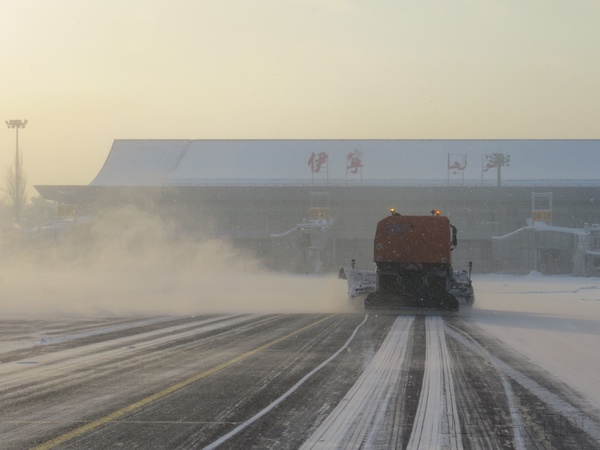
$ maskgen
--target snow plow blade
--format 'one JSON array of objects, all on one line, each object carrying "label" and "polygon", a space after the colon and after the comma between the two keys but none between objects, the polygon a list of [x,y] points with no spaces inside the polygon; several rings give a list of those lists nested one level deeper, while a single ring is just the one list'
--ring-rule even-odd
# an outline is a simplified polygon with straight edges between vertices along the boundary
[{"label": "snow plow blade", "polygon": [[372,292],[364,299],[364,308],[367,310],[383,310],[396,313],[401,312],[412,314],[424,314],[446,312],[458,312],[460,307],[460,303],[453,295],[446,293],[437,296],[425,297],[400,295],[396,293]]}]

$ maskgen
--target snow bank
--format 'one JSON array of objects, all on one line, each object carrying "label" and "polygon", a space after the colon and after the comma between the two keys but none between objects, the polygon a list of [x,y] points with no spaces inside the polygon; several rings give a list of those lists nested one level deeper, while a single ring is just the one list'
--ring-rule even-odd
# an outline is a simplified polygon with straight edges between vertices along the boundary
[{"label": "snow bank", "polygon": [[537,273],[532,273],[527,276],[481,275],[473,277],[476,294],[476,305],[471,318],[483,329],[506,343],[580,392],[594,405],[600,405],[600,319],[600,278],[581,278],[562,276],[544,276]]}]

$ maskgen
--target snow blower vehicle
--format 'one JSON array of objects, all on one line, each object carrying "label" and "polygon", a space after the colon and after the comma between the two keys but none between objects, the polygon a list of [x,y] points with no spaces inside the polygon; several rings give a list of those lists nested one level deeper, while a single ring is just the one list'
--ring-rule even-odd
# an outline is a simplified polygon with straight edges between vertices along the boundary
[{"label": "snow blower vehicle", "polygon": [[451,265],[451,254],[457,243],[457,230],[450,223],[448,218],[440,215],[439,210],[432,210],[431,215],[421,216],[403,216],[391,209],[391,215],[378,222],[374,242],[374,261],[376,265],[375,280],[375,289],[364,298],[364,309],[405,310],[417,312],[445,311],[449,312],[458,311],[463,305],[467,308],[474,304],[474,294],[471,278],[472,263],[469,261],[468,272],[464,270],[454,271]]}]

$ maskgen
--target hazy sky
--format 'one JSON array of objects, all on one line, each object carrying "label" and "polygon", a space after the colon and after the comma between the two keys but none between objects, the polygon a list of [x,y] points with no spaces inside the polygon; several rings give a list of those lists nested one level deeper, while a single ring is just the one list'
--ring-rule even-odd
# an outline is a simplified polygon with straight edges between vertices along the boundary
[{"label": "hazy sky", "polygon": [[[0,61],[0,119],[29,119],[27,127],[19,133],[29,184],[88,184],[99,171],[115,138],[235,138],[599,138],[600,116],[600,1],[596,0],[236,0],[51,0],[0,0],[0,41],[4,44]],[[15,132],[3,126],[0,135],[0,178],[14,157]]]}]

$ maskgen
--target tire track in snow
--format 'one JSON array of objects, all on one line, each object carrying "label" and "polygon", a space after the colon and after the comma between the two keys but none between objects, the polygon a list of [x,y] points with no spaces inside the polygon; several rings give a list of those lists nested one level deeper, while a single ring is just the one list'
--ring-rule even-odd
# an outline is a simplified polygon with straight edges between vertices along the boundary
[{"label": "tire track in snow", "polygon": [[[544,403],[558,414],[562,416],[575,428],[579,429],[596,442],[600,442],[600,424],[589,418],[581,411],[567,401],[542,386],[533,379],[522,373],[492,354],[469,336],[453,327],[448,327],[449,336],[459,342],[467,348],[487,359],[500,372],[524,388]],[[522,422],[514,404],[510,405],[514,396],[511,389],[507,394],[515,428],[515,448],[524,447],[523,438]]]},{"label": "tire track in snow", "polygon": [[293,386],[281,396],[252,417],[239,425],[229,432],[210,444],[204,447],[204,450],[213,450],[233,437],[269,413],[285,400],[316,373],[328,364],[350,345],[360,328],[365,324],[368,319],[368,313],[364,319],[355,329],[344,345],[328,358],[303,377]]},{"label": "tire track in snow", "polygon": [[186,337],[194,336],[202,333],[224,329],[255,319],[263,318],[266,316],[254,315],[229,315],[206,318],[202,317],[195,321],[179,325],[167,326],[159,329],[66,349],[60,349],[50,353],[46,353],[36,357],[38,364],[27,369],[15,364],[1,364],[0,373],[2,377],[2,386],[0,393],[15,385],[22,386],[27,382],[36,383],[39,389],[40,383],[47,383],[54,377],[67,377],[81,367],[88,367],[92,361],[96,364],[103,362],[110,364],[118,355],[128,355],[132,353],[141,353],[152,347]]},{"label": "tire track in snow", "polygon": [[321,425],[304,444],[300,449],[337,448],[369,448],[377,434],[379,424],[383,423],[387,407],[391,396],[395,390],[394,386],[398,381],[398,377],[406,354],[414,316],[400,316],[396,320],[376,355],[366,369],[336,408],[329,415]]},{"label": "tire track in snow", "polygon": [[424,379],[414,424],[407,449],[429,449],[442,448],[463,449],[460,425],[453,379],[451,370],[452,366],[450,354],[445,339],[444,322],[441,317],[428,316],[426,320],[426,355]]},{"label": "tire track in snow", "polygon": [[[515,450],[526,450],[526,446],[524,438],[525,433],[522,418],[518,410],[514,393],[508,377],[505,373],[496,368],[496,370],[504,392],[511,421],[512,436],[513,440],[512,444]],[[454,326],[446,323],[446,327],[451,338],[459,342],[456,338],[456,334],[462,335],[464,339],[473,342],[473,346],[478,345],[465,332]],[[483,349],[474,352],[474,347],[467,347],[462,341],[461,345],[469,351],[477,355],[487,361],[489,354]]]}]

